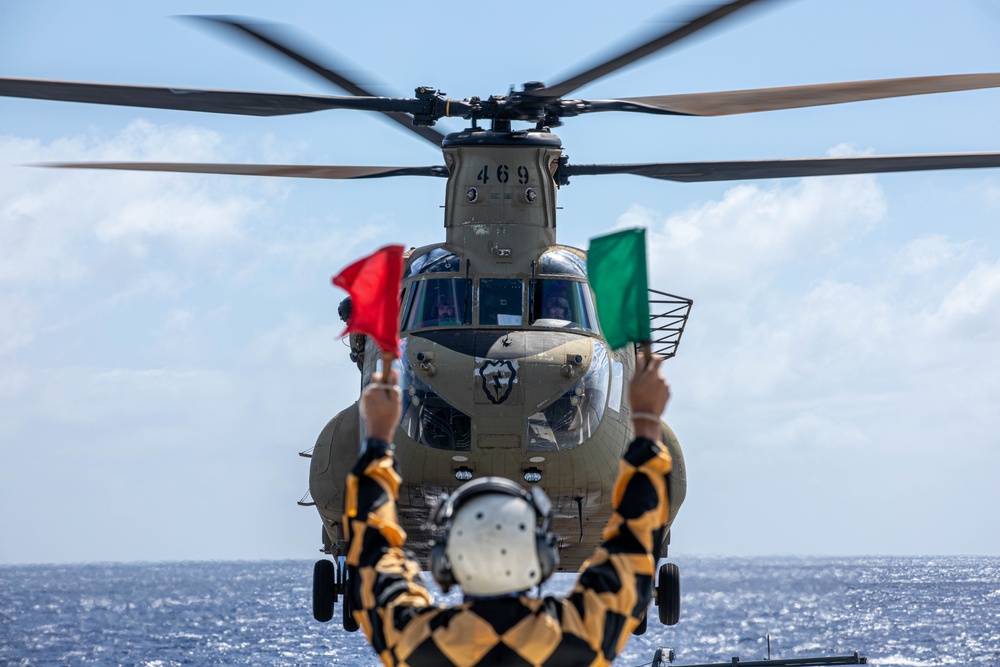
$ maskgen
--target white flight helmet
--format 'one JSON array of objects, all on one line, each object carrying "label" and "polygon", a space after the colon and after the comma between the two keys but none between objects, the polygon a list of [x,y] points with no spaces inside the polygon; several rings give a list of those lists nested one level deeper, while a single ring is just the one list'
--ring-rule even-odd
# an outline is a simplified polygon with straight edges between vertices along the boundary
[{"label": "white flight helmet", "polygon": [[438,538],[431,550],[430,569],[433,576],[445,590],[456,582],[468,596],[491,596],[526,591],[549,577],[558,565],[557,538],[547,530],[552,506],[542,489],[533,486],[530,492],[505,478],[487,477],[472,481],[460,487],[452,497],[445,498],[432,515],[431,523],[445,530],[445,534]]}]

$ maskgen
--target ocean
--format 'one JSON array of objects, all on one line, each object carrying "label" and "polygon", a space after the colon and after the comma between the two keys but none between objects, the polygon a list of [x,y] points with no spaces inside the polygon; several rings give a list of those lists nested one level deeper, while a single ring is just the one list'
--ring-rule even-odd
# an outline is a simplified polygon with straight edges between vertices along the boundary
[{"label": "ocean", "polygon": [[[649,664],[657,647],[673,647],[677,665],[766,659],[768,635],[772,659],[860,653],[873,665],[911,667],[947,665],[1000,665],[1000,557],[730,558],[678,557],[682,588],[681,621],[674,627],[664,627],[652,616],[646,635],[633,637],[614,665],[629,667]],[[262,666],[379,665],[361,633],[347,634],[340,627],[340,604],[331,623],[321,624],[311,618],[311,561],[272,561],[0,566],[0,666],[108,666],[257,665]],[[573,575],[559,574],[544,592],[563,592],[572,584]]]}]

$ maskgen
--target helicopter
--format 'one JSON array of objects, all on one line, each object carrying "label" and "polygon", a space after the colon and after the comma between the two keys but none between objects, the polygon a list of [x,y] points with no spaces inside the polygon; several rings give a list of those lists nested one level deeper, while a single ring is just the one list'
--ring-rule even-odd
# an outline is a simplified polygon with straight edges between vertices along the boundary
[{"label": "helicopter", "polygon": [[[256,115],[304,112],[332,108],[380,111],[444,150],[445,164],[426,167],[336,167],[111,163],[60,166],[353,179],[411,175],[446,178],[445,242],[412,250],[407,261],[401,326],[406,339],[404,388],[410,401],[397,444],[405,478],[415,480],[407,492],[412,513],[403,519],[414,545],[423,541],[420,525],[433,498],[471,476],[493,472],[545,486],[555,498],[559,531],[567,537],[562,562],[569,569],[591,550],[606,511],[601,498],[615,472],[612,464],[601,466],[596,480],[566,484],[567,494],[553,477],[571,477],[576,466],[565,462],[591,449],[617,413],[619,427],[606,446],[610,463],[628,440],[627,408],[606,411],[631,373],[635,350],[600,350],[601,339],[587,291],[582,251],[555,242],[556,191],[577,176],[622,173],[683,182],[999,166],[998,154],[874,157],[752,162],[571,165],[553,131],[567,118],[594,112],[623,112],[665,115],[710,115],[740,113],[1000,85],[998,75],[968,75],[710,94],[571,101],[564,97],[587,83],[676,42],[754,2],[727,3],[579,75],[550,86],[531,82],[506,95],[453,100],[431,87],[420,87],[412,98],[376,98],[333,69],[305,61],[293,49],[252,24],[230,19],[212,19],[316,71],[323,70],[354,97],[290,96],[0,79],[0,95]],[[324,523],[324,552],[337,554],[339,513],[336,484],[345,477],[332,464],[350,465],[361,431],[350,407],[329,423],[312,453],[311,491]],[[374,373],[377,354],[362,338],[350,341],[364,387]],[[431,127],[444,116],[468,119],[469,128],[445,137]],[[571,317],[544,317],[549,297],[575,311]],[[536,340],[559,341],[556,352],[531,353]],[[550,413],[568,402],[564,420]],[[552,377],[533,382],[535,373],[551,372]],[[451,312],[434,317],[430,313],[441,306]],[[679,297],[671,306],[691,305]],[[345,462],[342,447],[353,453]]]}]

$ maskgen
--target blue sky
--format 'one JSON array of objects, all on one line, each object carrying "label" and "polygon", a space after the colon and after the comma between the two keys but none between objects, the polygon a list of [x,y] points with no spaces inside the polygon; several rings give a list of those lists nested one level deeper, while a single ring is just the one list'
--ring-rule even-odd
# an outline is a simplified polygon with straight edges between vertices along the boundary
[{"label": "blue sky", "polygon": [[[281,118],[254,118],[2,99],[0,103],[0,505],[0,563],[312,557],[320,544],[315,512],[294,505],[307,488],[308,462],[296,453],[311,447],[324,423],[357,396],[358,377],[340,340],[336,307],[343,295],[328,282],[342,266],[388,241],[417,246],[442,239],[443,181],[413,178],[339,183],[229,177],[49,171],[19,165],[56,160],[156,160],[398,165],[441,164],[435,149],[371,114],[342,111]],[[673,535],[673,554],[1000,554],[1000,535],[989,523],[1000,496],[994,475],[1000,461],[1000,171],[972,171],[693,185],[624,176],[578,177],[560,193],[559,241],[585,248],[589,238],[619,226],[648,225],[652,285],[696,300],[678,356],[665,366],[675,393],[666,415],[685,448],[690,487]],[[419,85],[432,85],[457,98],[499,94],[528,80],[556,81],[659,24],[663,2],[579,3],[565,12],[518,0],[494,7],[449,3],[382,6],[361,3],[190,1],[0,2],[0,75],[221,89],[340,94],[314,79],[174,17],[186,14],[239,14],[290,24],[317,47],[345,55],[380,93],[406,95]],[[593,99],[925,75],[1000,71],[1000,3],[978,0],[891,2],[789,0],[725,23],[673,50],[579,90],[574,96]],[[1000,150],[1000,91],[978,91],[725,118],[678,118],[604,113],[573,119],[557,131],[572,162],[638,162]]]}]

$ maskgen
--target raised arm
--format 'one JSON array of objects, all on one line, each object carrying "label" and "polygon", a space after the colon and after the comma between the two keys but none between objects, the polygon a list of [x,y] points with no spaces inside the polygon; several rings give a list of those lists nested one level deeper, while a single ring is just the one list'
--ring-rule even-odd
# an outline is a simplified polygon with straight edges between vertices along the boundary
[{"label": "raised arm", "polygon": [[414,615],[429,607],[432,601],[421,577],[419,565],[406,557],[402,548],[407,537],[399,524],[396,505],[401,478],[392,450],[391,437],[400,418],[401,408],[397,373],[393,370],[387,382],[372,383],[361,397],[361,411],[369,434],[362,453],[348,477],[345,504],[344,526],[349,542],[347,561],[352,614],[377,652],[385,661],[391,648],[398,640],[398,633]]},{"label": "raised arm", "polygon": [[562,623],[565,632],[577,634],[610,661],[622,650],[632,630],[637,626],[650,603],[656,562],[659,558],[669,511],[667,476],[671,469],[670,455],[660,440],[660,417],[670,396],[669,387],[660,374],[661,357],[654,355],[649,361],[640,356],[637,360],[637,371],[630,384],[629,397],[636,438],[629,445],[622,459],[613,494],[613,513],[604,531],[602,544],[585,564],[576,584],[564,603]]}]

